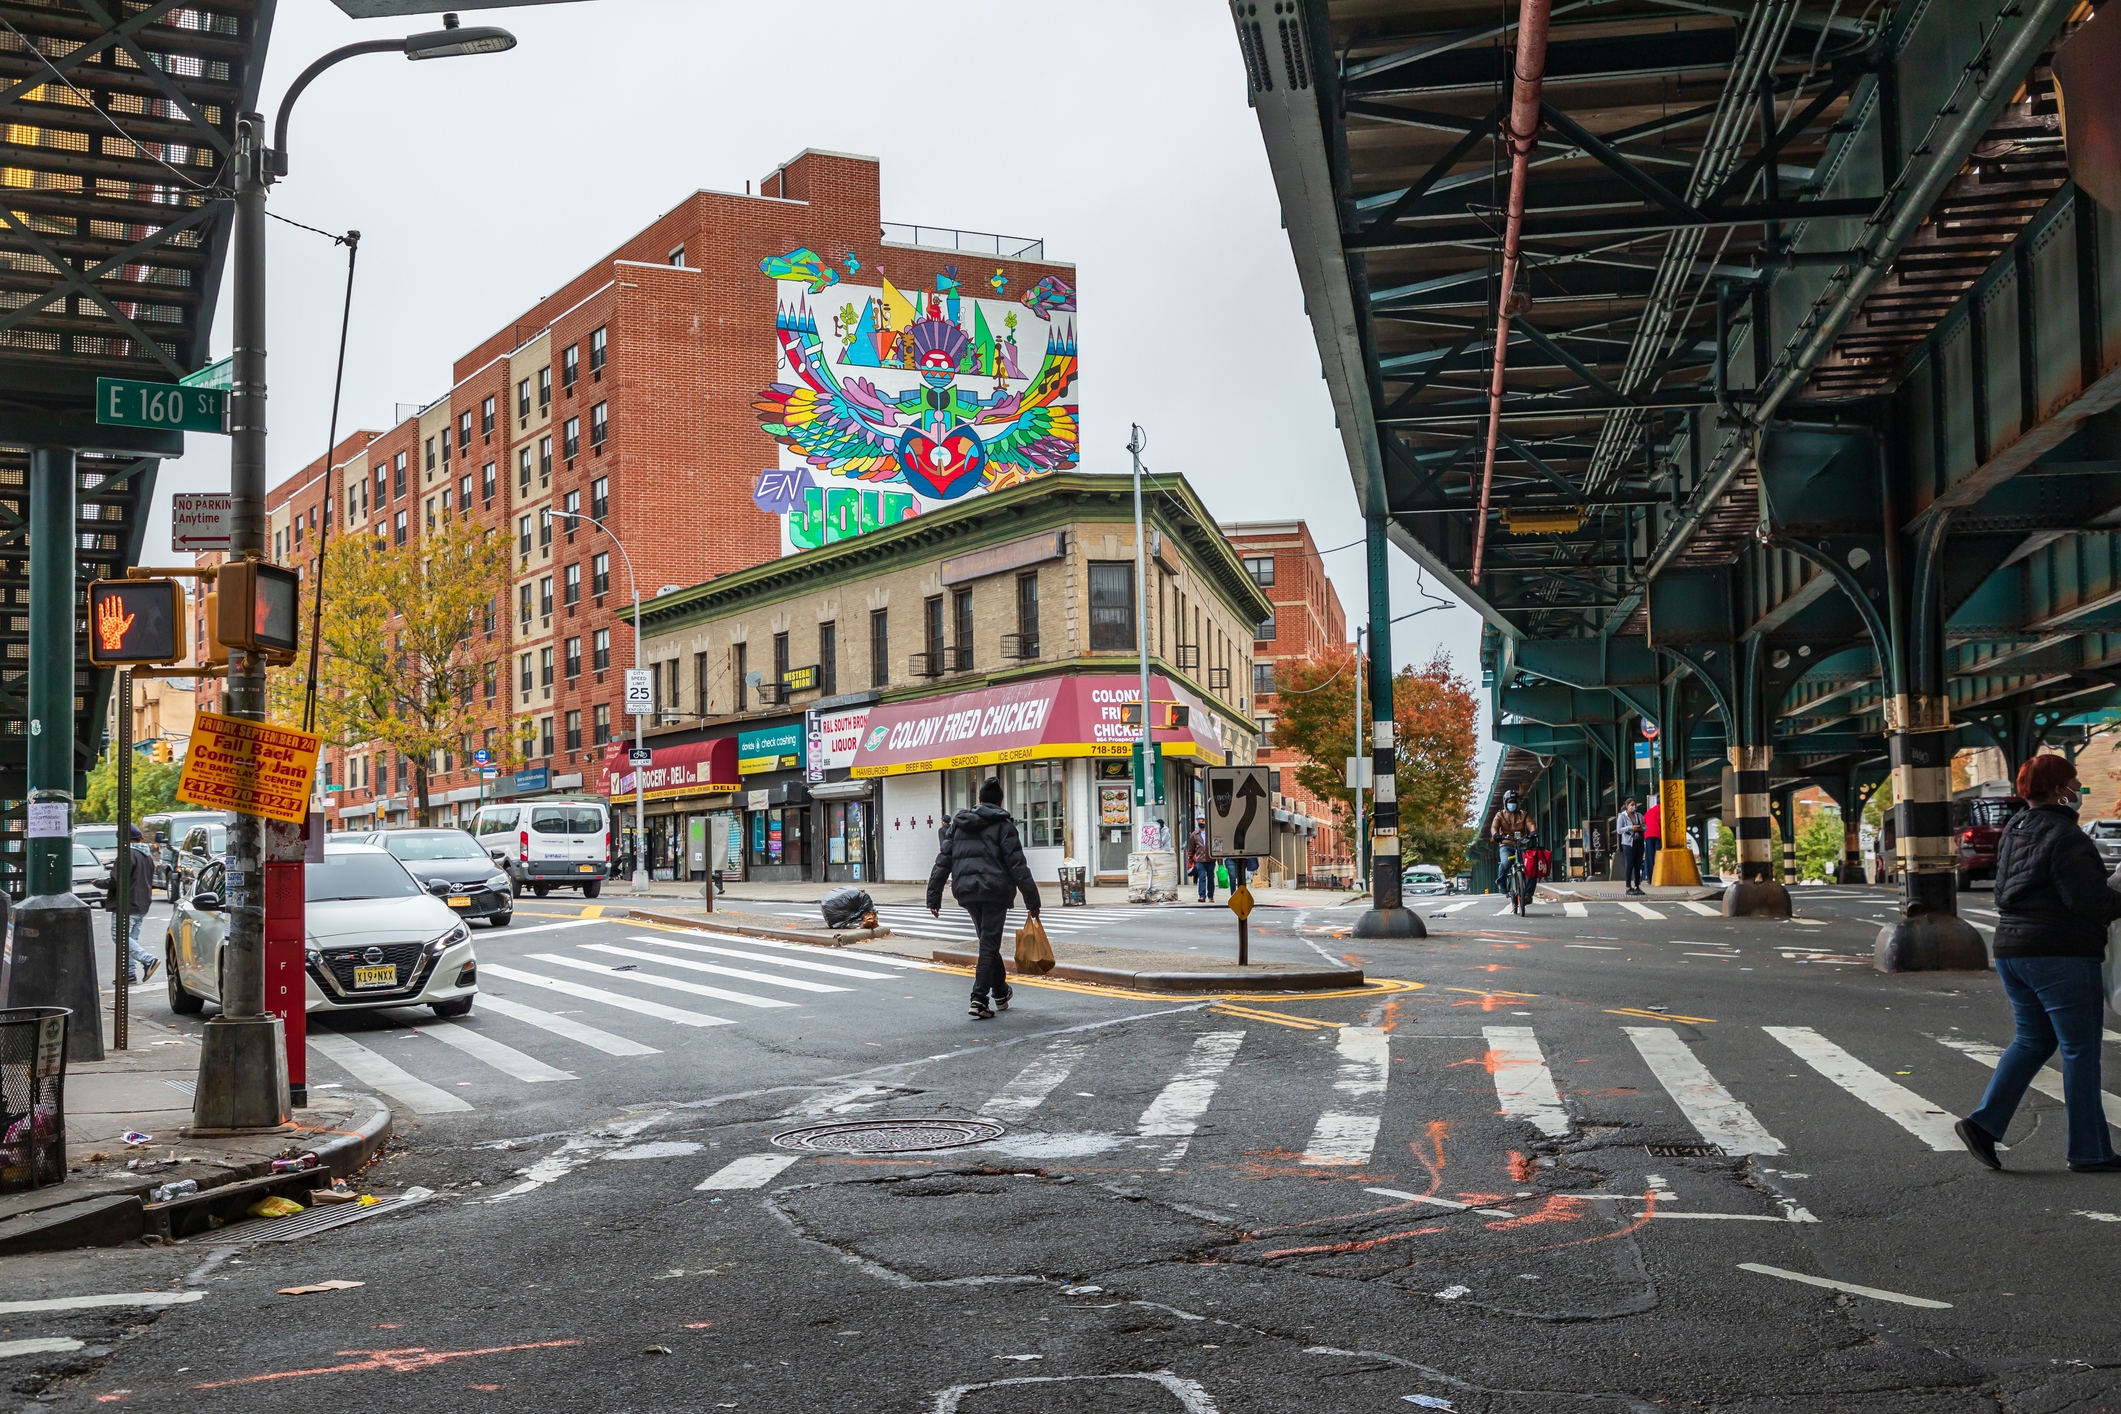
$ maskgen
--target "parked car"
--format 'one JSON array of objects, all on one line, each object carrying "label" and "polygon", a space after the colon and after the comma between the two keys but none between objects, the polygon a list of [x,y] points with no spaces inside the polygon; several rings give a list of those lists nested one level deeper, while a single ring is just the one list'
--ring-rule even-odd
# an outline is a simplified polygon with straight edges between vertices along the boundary
[{"label": "parked car", "polygon": [[422,828],[374,832],[363,837],[363,842],[385,848],[422,884],[465,918],[482,918],[494,927],[506,927],[511,922],[514,896],[508,874],[499,869],[474,837],[462,829]]},{"label": "parked car", "polygon": [[216,811],[189,811],[149,815],[142,820],[143,844],[156,863],[153,885],[174,900],[178,846],[194,827],[203,824],[226,826],[226,814]]},{"label": "parked car", "polygon": [[2121,819],[2108,818],[2090,821],[2084,827],[2098,851],[2102,861],[2110,870],[2121,865]]},{"label": "parked car", "polygon": [[72,843],[71,866],[71,891],[74,896],[91,905],[99,907],[106,894],[99,882],[107,871],[107,867],[86,844],[77,838]]},{"label": "parked car", "polygon": [[1403,872],[1402,885],[1402,895],[1428,896],[1448,894],[1452,889],[1440,866],[1418,864],[1408,868]]},{"label": "parked car", "polygon": [[1996,849],[2002,828],[2014,816],[2027,808],[2026,802],[2017,796],[1972,795],[1953,800],[1951,818],[1957,853],[1957,885],[1962,892],[1979,880],[1995,878]]},{"label": "parked car", "polygon": [[206,867],[224,861],[227,851],[227,825],[216,820],[194,824],[176,845],[172,855],[173,898],[187,894],[195,887],[198,876]]},{"label": "parked car", "polygon": [[472,831],[481,846],[508,875],[519,895],[526,888],[541,899],[554,887],[578,887],[585,898],[596,899],[610,870],[610,823],[607,802],[593,798],[556,798],[481,807],[475,816]]},{"label": "parked car", "polygon": [[[476,993],[476,960],[469,928],[444,901],[430,893],[387,851],[368,844],[327,844],[323,863],[310,862],[305,871],[306,1010],[325,1012],[428,1004],[439,1017],[463,1016],[471,1010]],[[194,890],[174,903],[165,939],[165,962],[169,1003],[174,1012],[191,1015],[222,998],[222,948],[230,924],[225,901],[225,866],[217,861],[200,872]]]},{"label": "parked car", "polygon": [[116,857],[118,850],[118,826],[114,824],[85,824],[76,826],[72,832],[75,843],[87,846],[107,871]]}]

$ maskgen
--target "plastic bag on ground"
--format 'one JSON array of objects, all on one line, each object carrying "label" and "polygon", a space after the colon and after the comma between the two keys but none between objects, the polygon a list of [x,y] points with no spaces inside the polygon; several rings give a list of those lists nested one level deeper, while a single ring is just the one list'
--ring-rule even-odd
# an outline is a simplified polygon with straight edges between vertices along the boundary
[{"label": "plastic bag on ground", "polygon": [[246,1211],[253,1217],[264,1218],[286,1217],[306,1211],[303,1205],[286,1198],[275,1196],[268,1196],[251,1205]]},{"label": "plastic bag on ground", "polygon": [[829,892],[821,901],[821,908],[826,925],[835,928],[858,926],[874,908],[873,902],[864,889],[847,887]]}]

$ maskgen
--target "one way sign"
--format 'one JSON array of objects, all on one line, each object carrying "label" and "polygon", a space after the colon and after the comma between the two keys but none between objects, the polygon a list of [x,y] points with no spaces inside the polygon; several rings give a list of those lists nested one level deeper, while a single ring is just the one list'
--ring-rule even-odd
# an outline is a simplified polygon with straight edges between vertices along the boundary
[{"label": "one way sign", "polygon": [[1264,766],[1210,767],[1205,771],[1207,828],[1210,855],[1217,858],[1242,858],[1266,854],[1272,819],[1268,768]]}]

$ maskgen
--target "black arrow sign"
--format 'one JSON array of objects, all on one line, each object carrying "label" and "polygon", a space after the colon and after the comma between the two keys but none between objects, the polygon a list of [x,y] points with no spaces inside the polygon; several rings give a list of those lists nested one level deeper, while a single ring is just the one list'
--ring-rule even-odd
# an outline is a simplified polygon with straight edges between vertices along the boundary
[{"label": "black arrow sign", "polygon": [[1249,828],[1258,814],[1260,798],[1266,793],[1255,776],[1247,775],[1236,792],[1244,800],[1244,809],[1233,835],[1233,847],[1241,854],[1249,853],[1245,846]]}]

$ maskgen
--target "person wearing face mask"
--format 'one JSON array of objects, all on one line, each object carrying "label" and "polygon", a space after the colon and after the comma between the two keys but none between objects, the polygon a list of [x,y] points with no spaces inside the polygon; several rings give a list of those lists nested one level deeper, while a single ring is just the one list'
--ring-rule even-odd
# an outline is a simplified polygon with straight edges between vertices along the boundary
[{"label": "person wearing face mask", "polygon": [[2121,1173],[2102,1108],[2101,1053],[2105,999],[2100,975],[2110,922],[2121,917],[2121,894],[2109,880],[2093,843],[2078,824],[2079,783],[2074,765],[2065,757],[2043,753],[2026,762],[2016,775],[2016,792],[2031,807],[2012,818],[1999,837],[1993,899],[1999,917],[1992,946],[1994,967],[2015,1014],[2016,1036],[1999,1060],[1980,1106],[1954,1128],[1976,1160],[1992,1170],[2003,1167],[1995,1153],[2026,1090],[2049,1058],[2060,1049],[2067,1123],[2066,1159],[2072,1172]]}]

